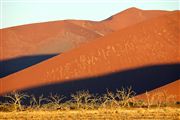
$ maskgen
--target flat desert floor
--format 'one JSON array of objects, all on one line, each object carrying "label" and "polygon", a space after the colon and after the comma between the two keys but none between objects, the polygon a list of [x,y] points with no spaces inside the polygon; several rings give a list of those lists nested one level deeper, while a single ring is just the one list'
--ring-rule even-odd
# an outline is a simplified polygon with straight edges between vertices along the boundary
[{"label": "flat desert floor", "polygon": [[0,112],[0,120],[45,120],[132,120],[136,119],[137,120],[141,119],[152,120],[179,120],[180,118],[180,108],[172,108],[166,107],[168,108],[149,108],[151,109],[143,108],[130,108],[110,109],[90,110],[79,110],[59,111],[31,111],[11,112]]}]

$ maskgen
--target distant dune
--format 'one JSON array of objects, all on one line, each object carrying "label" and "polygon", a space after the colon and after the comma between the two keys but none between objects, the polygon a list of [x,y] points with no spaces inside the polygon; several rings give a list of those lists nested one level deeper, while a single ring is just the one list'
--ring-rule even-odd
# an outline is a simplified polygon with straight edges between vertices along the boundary
[{"label": "distant dune", "polygon": [[[143,88],[139,94],[144,91],[148,90],[152,90],[152,88],[158,87],[161,85],[165,85],[175,81],[179,79],[180,61],[179,49],[180,43],[179,44],[180,38],[179,36],[180,32],[180,24],[179,20],[180,12],[178,11],[174,11],[157,17],[153,17],[152,19],[148,19],[138,23],[137,24],[133,23],[129,26],[127,25],[125,28],[117,30],[114,28],[113,32],[105,36],[91,40],[92,41],[85,44],[80,45],[76,48],[63,53],[45,61],[33,66],[16,73],[8,76],[1,79],[1,85],[0,94],[6,93],[15,90],[25,90],[52,84],[63,84],[68,82],[77,81],[83,79],[104,76],[110,74],[119,74],[127,79],[128,85],[131,84],[136,88]],[[83,86],[91,86],[90,89],[95,89],[95,87],[101,86],[101,89],[107,90],[107,86],[102,86],[107,79],[103,78],[98,80],[94,83],[88,84],[83,84]],[[112,84],[114,80],[114,82],[120,86],[122,81],[113,77]],[[66,89],[70,89],[74,86],[72,84],[66,86]],[[139,79],[135,79],[136,76],[142,76],[143,80]],[[128,10],[132,11],[140,11],[134,8]],[[128,81],[130,79],[134,79],[134,81]],[[136,12],[141,15],[142,12]],[[87,29],[92,31],[95,33],[92,29]],[[108,20],[104,20],[106,21],[101,22],[108,22]],[[80,89],[77,86],[76,90]],[[110,81],[112,79],[107,77]],[[161,80],[159,82],[157,78]],[[108,87],[114,86],[109,85]],[[160,73],[161,69],[163,71]],[[61,89],[62,86],[58,88]],[[177,99],[179,100],[179,96]],[[144,75],[151,75],[147,76]],[[114,18],[109,19],[110,20]]]},{"label": "distant dune", "polygon": [[111,17],[105,20],[98,22],[93,21],[73,20],[69,20],[50,22],[32,24],[13,27],[2,29],[0,31],[2,33],[0,39],[2,42],[0,47],[1,51],[1,56],[0,60],[5,60],[14,58],[18,57],[27,56],[39,55],[54,54],[61,53],[69,50],[78,46],[82,43],[85,43],[96,38],[102,37],[110,33],[132,25],[143,21],[147,19],[162,15],[169,12],[165,11],[146,11],[135,8],[130,8]]},{"label": "distant dune", "polygon": [[55,54],[63,52],[78,45],[81,42],[85,42],[85,39],[92,39],[98,37],[99,35],[94,32],[68,22],[69,21],[58,21],[56,22],[40,23],[29,25],[20,26],[4,29],[1,30],[2,34],[2,54],[2,58],[0,59],[7,59],[24,56],[28,56],[36,55],[41,54],[39,55],[46,54]]},{"label": "distant dune", "polygon": [[166,13],[168,13],[168,11],[152,10],[142,10],[133,7],[116,14],[102,21],[98,22],[80,21],[70,21],[73,23],[84,27],[91,30],[96,31],[102,35],[105,35],[111,32],[119,30],[127,27],[138,23],[148,19],[162,15]]}]

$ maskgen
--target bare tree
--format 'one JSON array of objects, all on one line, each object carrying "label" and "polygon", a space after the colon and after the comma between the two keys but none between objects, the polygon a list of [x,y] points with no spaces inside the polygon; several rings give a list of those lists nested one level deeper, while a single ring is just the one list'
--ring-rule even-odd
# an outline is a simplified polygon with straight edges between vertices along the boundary
[{"label": "bare tree", "polygon": [[16,110],[22,110],[22,101],[28,97],[29,97],[27,94],[14,91],[13,92],[4,96],[4,97],[9,99],[8,103],[13,105],[14,109],[14,110],[18,111]]}]

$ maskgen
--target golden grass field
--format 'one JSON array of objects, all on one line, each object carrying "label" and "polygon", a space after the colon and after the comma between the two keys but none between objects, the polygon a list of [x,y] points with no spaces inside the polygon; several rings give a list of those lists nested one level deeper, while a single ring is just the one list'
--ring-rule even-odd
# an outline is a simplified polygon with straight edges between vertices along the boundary
[{"label": "golden grass field", "polygon": [[158,120],[180,120],[180,108],[153,108],[149,109],[143,108],[132,108],[130,109],[122,108],[120,109],[109,109],[89,110],[80,110],[60,111],[30,111],[10,112],[0,112],[0,120],[135,120],[143,119]]}]

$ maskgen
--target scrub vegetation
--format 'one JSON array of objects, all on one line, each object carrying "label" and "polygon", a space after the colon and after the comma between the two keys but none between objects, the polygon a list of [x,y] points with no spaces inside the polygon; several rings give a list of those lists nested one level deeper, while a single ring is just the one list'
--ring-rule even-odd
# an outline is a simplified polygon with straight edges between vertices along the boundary
[{"label": "scrub vegetation", "polygon": [[155,94],[149,94],[147,91],[144,99],[140,99],[135,97],[135,93],[130,86],[129,88],[124,88],[117,90],[114,92],[107,90],[106,94],[99,95],[92,94],[87,90],[82,91],[78,91],[70,95],[70,99],[67,99],[66,96],[55,94],[50,93],[49,97],[44,97],[43,95],[36,97],[33,95],[28,95],[24,93],[17,92],[13,92],[4,96],[4,101],[0,103],[0,119],[180,119],[180,107],[179,102],[175,102],[175,96],[167,95],[164,91],[153,93]]}]

